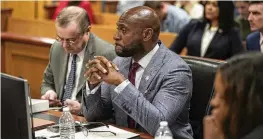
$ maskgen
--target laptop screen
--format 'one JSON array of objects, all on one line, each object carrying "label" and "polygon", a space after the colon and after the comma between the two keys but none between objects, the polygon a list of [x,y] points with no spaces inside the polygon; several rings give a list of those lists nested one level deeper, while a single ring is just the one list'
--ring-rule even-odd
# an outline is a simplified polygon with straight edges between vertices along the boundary
[{"label": "laptop screen", "polygon": [[1,139],[32,139],[32,131],[31,127],[32,127],[31,121],[29,101],[28,99],[29,93],[28,83],[27,80],[21,79],[20,78],[9,75],[2,73],[1,74]]}]

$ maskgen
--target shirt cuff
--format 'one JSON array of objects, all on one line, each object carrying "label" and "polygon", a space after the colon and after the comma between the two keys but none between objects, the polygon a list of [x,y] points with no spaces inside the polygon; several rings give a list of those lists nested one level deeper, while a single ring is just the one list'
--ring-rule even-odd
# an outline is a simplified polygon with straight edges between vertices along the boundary
[{"label": "shirt cuff", "polygon": [[86,93],[87,97],[89,94],[93,94],[97,91],[101,84],[101,83],[96,86],[93,90],[90,90],[88,83],[87,81],[86,84]]},{"label": "shirt cuff", "polygon": [[131,82],[127,79],[124,81],[115,88],[114,91],[119,94],[120,93],[124,90],[124,88]]}]

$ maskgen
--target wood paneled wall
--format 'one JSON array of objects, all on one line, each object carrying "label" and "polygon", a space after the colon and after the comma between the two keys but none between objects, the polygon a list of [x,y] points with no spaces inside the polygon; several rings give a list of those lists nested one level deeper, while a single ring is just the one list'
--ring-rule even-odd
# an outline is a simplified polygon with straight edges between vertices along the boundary
[{"label": "wood paneled wall", "polygon": [[[1,1],[1,8],[11,8],[14,10],[13,13],[13,17],[27,19],[48,19],[47,16],[47,12],[44,7],[46,5],[53,3],[52,0],[43,0],[41,1]],[[102,9],[101,2],[101,1],[91,1],[93,12],[101,12],[101,7]],[[56,1],[55,3],[57,3]]]},{"label": "wood paneled wall", "polygon": [[43,77],[43,73],[48,63],[49,59],[49,50],[51,45],[54,40],[45,38],[32,37],[13,34],[14,33],[2,33],[1,37],[1,41],[2,43],[1,47],[4,52],[5,56],[4,62],[5,66],[5,73],[19,77],[21,77],[27,79],[29,83],[30,87],[31,96],[34,98],[40,98],[40,87]]}]

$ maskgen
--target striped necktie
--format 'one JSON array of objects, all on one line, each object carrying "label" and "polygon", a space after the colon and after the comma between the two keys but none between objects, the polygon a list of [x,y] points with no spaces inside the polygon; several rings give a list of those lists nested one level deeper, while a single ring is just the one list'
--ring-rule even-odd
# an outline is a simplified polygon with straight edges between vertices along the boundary
[{"label": "striped necktie", "polygon": [[67,80],[65,89],[63,97],[63,101],[62,102],[66,100],[66,99],[70,99],[72,94],[73,89],[75,85],[75,79],[76,75],[75,77],[76,71],[76,62],[77,54],[74,54],[72,58],[71,67],[71,69]]}]

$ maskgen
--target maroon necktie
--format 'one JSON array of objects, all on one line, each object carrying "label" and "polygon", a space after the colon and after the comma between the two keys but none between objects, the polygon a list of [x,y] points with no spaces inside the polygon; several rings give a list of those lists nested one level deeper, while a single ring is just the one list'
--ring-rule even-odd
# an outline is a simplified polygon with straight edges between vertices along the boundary
[{"label": "maroon necktie", "polygon": [[[140,66],[137,62],[134,62],[130,68],[130,69],[128,77],[129,81],[135,86],[135,82],[136,72]],[[128,116],[128,127],[131,128],[135,128],[135,122],[132,118]]]}]

